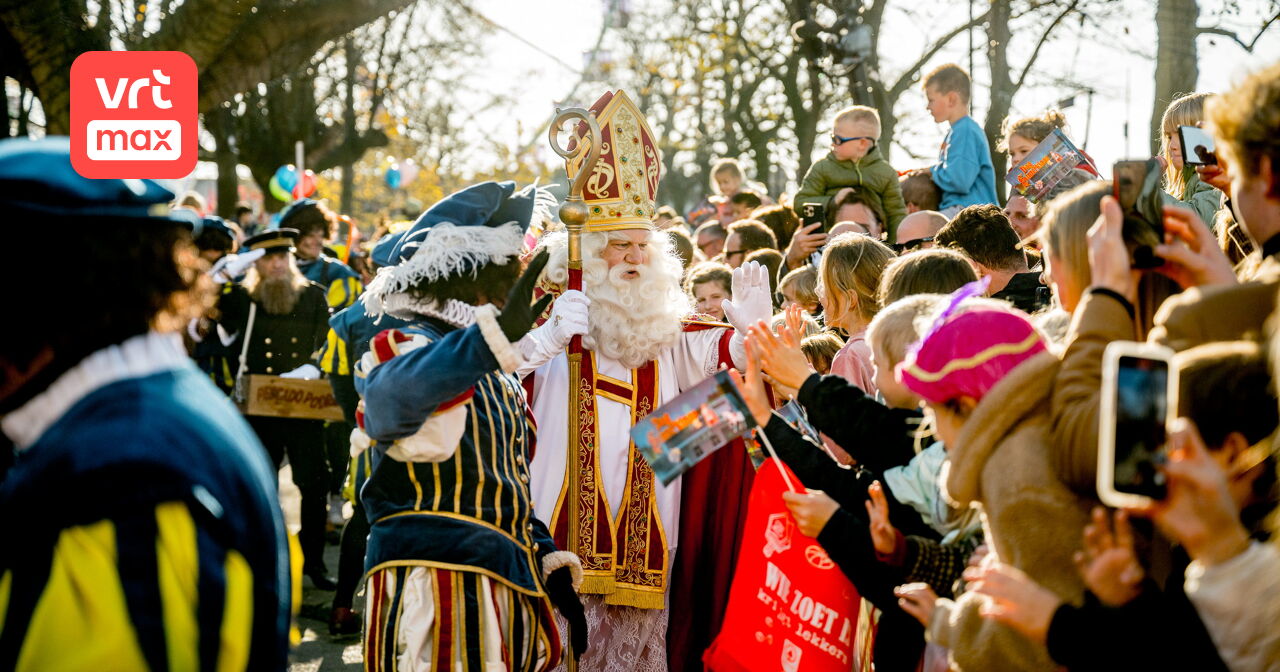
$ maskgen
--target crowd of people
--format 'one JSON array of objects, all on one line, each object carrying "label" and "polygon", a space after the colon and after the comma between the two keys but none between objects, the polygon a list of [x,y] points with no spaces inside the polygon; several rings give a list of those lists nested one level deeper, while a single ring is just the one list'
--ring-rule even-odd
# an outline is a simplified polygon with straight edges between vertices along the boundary
[{"label": "crowd of people", "polygon": [[[323,200],[299,199],[259,232],[247,207],[226,222],[147,180],[86,180],[72,170],[65,138],[0,142],[0,202],[32,226],[14,227],[19,250],[55,252],[70,265],[17,254],[20,278],[59,273],[74,291],[15,295],[23,325],[0,338],[0,426],[12,447],[0,462],[0,641],[0,669],[285,668],[302,585],[329,592],[329,635],[361,639],[366,670],[698,670],[724,619],[758,454],[776,456],[805,486],[782,496],[799,531],[817,542],[854,587],[873,623],[852,642],[878,670],[1280,669],[1280,555],[1276,531],[1279,338],[1272,324],[1280,277],[1280,65],[1260,70],[1226,93],[1181,96],[1164,113],[1154,264],[1138,260],[1133,220],[1087,155],[1042,197],[998,199],[991,147],[969,112],[970,75],[947,64],[924,77],[921,103],[949,130],[934,164],[901,172],[886,161],[877,112],[853,105],[830,119],[830,152],[809,169],[796,193],[771,196],[732,158],[712,166],[711,195],[687,214],[658,204],[661,161],[643,113],[622,91],[607,93],[591,109],[608,142],[595,166],[568,163],[568,181],[584,176],[585,231],[572,243],[545,188],[487,181],[454,193],[361,246],[338,247],[348,226]],[[1159,469],[1167,494],[1137,508],[1105,508],[1097,492],[1105,350],[1126,340],[1168,347],[1177,389]],[[630,429],[656,408],[728,367],[757,425],[664,486],[632,441]],[[327,420],[244,414],[254,376],[327,383],[342,417]],[[1007,120],[997,150],[1015,167],[1066,122],[1058,111]],[[1216,141],[1216,165],[1183,162],[1177,127],[1202,126]],[[299,532],[287,534],[276,488],[285,460],[301,495]],[[820,440],[774,411],[797,406]],[[330,544],[339,548],[335,577],[323,558]]]}]

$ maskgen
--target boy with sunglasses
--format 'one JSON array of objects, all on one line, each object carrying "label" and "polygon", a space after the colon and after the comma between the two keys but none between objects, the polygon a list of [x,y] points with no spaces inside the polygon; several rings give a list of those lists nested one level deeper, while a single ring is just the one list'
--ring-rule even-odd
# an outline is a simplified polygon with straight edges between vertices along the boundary
[{"label": "boy with sunglasses", "polygon": [[864,106],[852,106],[842,110],[836,115],[832,125],[831,152],[809,169],[794,200],[796,209],[807,203],[820,203],[825,209],[832,206],[832,197],[843,188],[856,187],[870,202],[872,208],[884,212],[887,220],[885,228],[889,243],[894,241],[898,224],[907,213],[896,170],[883,158],[876,145],[880,134],[880,120],[876,109]]}]

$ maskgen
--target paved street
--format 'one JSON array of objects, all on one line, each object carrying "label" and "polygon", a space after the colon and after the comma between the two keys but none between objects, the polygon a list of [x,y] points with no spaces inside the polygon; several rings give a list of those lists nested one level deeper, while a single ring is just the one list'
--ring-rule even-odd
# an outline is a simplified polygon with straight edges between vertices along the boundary
[{"label": "paved street", "polygon": [[[303,602],[298,622],[302,635],[302,643],[290,656],[290,672],[310,672],[339,670],[357,671],[362,669],[360,642],[356,636],[334,641],[328,634],[327,619],[333,592],[314,590],[307,579],[303,578]],[[299,528],[299,492],[292,482],[289,466],[285,466],[280,472],[279,486],[281,503],[289,530],[296,534]],[[338,564],[338,546],[329,544],[326,548],[326,563],[331,577],[336,577]],[[362,611],[363,595],[357,595],[356,608]]]}]

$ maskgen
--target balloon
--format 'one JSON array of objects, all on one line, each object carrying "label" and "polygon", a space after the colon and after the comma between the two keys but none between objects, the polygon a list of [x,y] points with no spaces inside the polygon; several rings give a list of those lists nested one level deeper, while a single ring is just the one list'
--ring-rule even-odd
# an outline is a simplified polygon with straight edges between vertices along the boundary
[{"label": "balloon", "polygon": [[277,170],[274,175],[281,187],[287,192],[291,192],[297,184],[298,178],[296,168],[293,164],[281,165]]},{"label": "balloon", "polygon": [[303,174],[293,189],[292,194],[295,199],[305,198],[310,196],[315,193],[316,187],[315,173],[308,168]]},{"label": "balloon", "polygon": [[385,178],[387,185],[392,189],[396,189],[400,187],[402,183],[402,175],[399,166],[392,166],[386,170]]},{"label": "balloon", "polygon": [[281,185],[278,179],[278,175],[273,175],[268,184],[269,190],[272,196],[283,202],[287,203],[291,202],[293,198],[288,190]]},{"label": "balloon", "polygon": [[413,182],[419,174],[419,166],[411,159],[407,159],[400,165],[401,181],[401,186],[407,186]]}]

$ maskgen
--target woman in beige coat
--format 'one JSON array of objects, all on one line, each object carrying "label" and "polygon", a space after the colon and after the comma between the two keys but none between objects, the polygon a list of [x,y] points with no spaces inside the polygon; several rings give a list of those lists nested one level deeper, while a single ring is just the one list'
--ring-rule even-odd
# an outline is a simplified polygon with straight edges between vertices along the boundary
[{"label": "woman in beige coat", "polygon": [[[966,298],[962,289],[897,371],[902,383],[924,399],[940,436],[948,448],[949,468],[942,473],[946,495],[960,506],[980,506],[990,551],[1003,562],[1017,567],[1068,601],[1079,602],[1085,589],[1072,561],[1093,501],[1075,495],[1059,477],[1048,451],[1050,394],[1059,363],[1025,315],[1000,302]],[[1055,670],[1043,646],[1031,643],[1007,627],[980,617],[985,598],[967,593],[954,601],[935,599],[930,591],[904,587],[902,605],[926,623],[931,641],[950,650],[952,669],[992,671]]]}]

